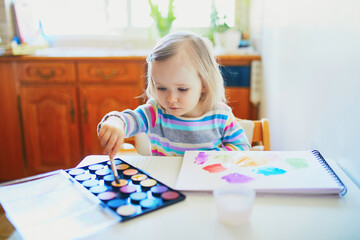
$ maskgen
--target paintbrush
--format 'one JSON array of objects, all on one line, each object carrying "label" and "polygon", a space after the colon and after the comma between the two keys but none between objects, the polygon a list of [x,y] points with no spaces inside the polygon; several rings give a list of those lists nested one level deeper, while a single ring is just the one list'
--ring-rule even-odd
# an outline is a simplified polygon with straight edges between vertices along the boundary
[{"label": "paintbrush", "polygon": [[113,157],[110,155],[110,159],[111,167],[113,174],[115,178],[115,182],[118,184],[120,183],[117,170],[116,169]]}]

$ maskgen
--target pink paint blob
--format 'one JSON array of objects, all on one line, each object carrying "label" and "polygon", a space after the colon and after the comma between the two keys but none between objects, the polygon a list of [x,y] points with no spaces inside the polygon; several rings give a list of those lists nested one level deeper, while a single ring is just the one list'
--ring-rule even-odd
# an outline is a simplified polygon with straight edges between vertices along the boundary
[{"label": "pink paint blob", "polygon": [[213,165],[209,165],[203,168],[205,170],[209,172],[210,173],[216,173],[221,172],[226,170],[226,168],[225,168],[220,164],[211,164]]},{"label": "pink paint blob", "polygon": [[194,158],[196,159],[195,160],[194,163],[198,165],[202,165],[203,164],[208,160],[209,155],[204,152],[199,152],[198,156]]},{"label": "pink paint blob", "polygon": [[237,173],[232,173],[227,175],[226,175],[221,178],[222,179],[223,179],[230,183],[245,183],[253,181],[254,179],[251,177]]}]

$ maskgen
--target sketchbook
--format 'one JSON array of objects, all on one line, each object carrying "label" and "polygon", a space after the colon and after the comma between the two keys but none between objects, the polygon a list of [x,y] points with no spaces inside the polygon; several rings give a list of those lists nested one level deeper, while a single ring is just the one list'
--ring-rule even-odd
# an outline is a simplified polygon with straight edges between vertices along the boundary
[{"label": "sketchbook", "polygon": [[254,189],[257,193],[270,194],[301,195],[332,195],[343,196],[347,190],[343,183],[317,149],[311,151],[240,151],[236,152],[218,151],[189,151],[185,153],[175,188],[179,190],[188,191],[211,191],[215,188],[224,184],[241,184]]}]

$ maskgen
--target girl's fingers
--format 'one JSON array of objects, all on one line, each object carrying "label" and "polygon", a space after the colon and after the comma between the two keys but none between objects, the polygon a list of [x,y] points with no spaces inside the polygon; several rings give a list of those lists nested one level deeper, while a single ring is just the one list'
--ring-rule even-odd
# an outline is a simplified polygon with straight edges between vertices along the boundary
[{"label": "girl's fingers", "polygon": [[109,126],[104,124],[101,128],[99,132],[98,137],[100,141],[101,146],[105,148],[103,153],[107,155],[111,155],[114,157],[116,153],[120,150],[124,139],[124,132],[119,129],[115,127]]},{"label": "girl's fingers", "polygon": [[116,143],[118,140],[119,136],[116,134],[112,134],[109,138],[109,139],[105,146],[105,150],[107,153],[111,153],[112,152],[114,147],[115,147]]},{"label": "girl's fingers", "polygon": [[99,140],[101,140],[104,134],[107,130],[108,128],[105,124],[102,128],[101,126],[99,133],[98,131],[98,136]]},{"label": "girl's fingers", "polygon": [[98,134],[98,138],[100,141],[101,145],[103,144],[102,141],[104,140],[104,136],[106,133],[108,129],[108,128],[107,126],[103,126],[100,130]]},{"label": "girl's fingers", "polygon": [[119,150],[120,150],[123,143],[123,139],[120,137],[119,137],[116,142],[110,154],[110,156],[111,154],[113,158]]},{"label": "girl's fingers", "polygon": [[109,155],[110,153],[106,151],[108,150],[104,149],[103,154],[105,155]]},{"label": "girl's fingers", "polygon": [[108,130],[104,132],[100,139],[100,142],[101,146],[106,147],[110,139],[111,135],[112,135],[110,130]]}]

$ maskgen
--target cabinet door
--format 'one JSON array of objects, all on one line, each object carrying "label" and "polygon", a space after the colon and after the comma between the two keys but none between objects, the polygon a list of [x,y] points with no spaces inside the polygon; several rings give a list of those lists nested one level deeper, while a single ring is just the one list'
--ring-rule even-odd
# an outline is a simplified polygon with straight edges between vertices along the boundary
[{"label": "cabinet door", "polygon": [[0,103],[0,165],[0,182],[24,177],[25,173],[22,143],[20,125],[18,109],[15,78],[12,69],[12,62],[0,62],[0,94],[1,98]]},{"label": "cabinet door", "polygon": [[250,92],[249,88],[233,87],[227,87],[226,90],[226,94],[229,106],[231,107],[234,115],[239,118],[245,119],[249,119],[250,113],[250,102],[249,100],[250,96]]},{"label": "cabinet door", "polygon": [[39,86],[35,87],[25,86],[21,88],[21,103],[22,107],[24,131],[26,146],[26,155],[28,162],[29,172],[31,175],[58,169],[65,169],[75,167],[80,160],[79,128],[78,119],[78,110],[76,100],[76,92],[74,87],[60,86]]},{"label": "cabinet door", "polygon": [[139,105],[140,101],[139,95],[141,95],[142,91],[134,86],[85,86],[80,88],[80,101],[82,116],[82,138],[84,153],[83,157],[93,154],[103,154],[103,149],[100,144],[97,135],[97,125],[105,114],[111,111],[121,111],[127,109],[134,109]]}]

